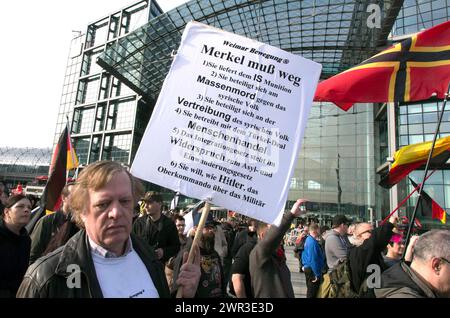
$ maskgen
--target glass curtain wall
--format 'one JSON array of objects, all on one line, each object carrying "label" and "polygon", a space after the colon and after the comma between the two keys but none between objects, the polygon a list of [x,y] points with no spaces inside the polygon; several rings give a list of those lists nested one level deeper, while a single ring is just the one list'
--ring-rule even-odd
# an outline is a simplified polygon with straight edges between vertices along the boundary
[{"label": "glass curtain wall", "polygon": [[[68,116],[71,123],[71,132],[75,149],[77,153],[81,164],[86,164],[103,159],[110,159],[129,165],[139,142],[132,141],[142,135],[141,127],[147,123],[137,125],[138,129],[135,134],[135,124],[141,120],[148,121],[149,117],[141,114],[146,111],[150,112],[148,104],[135,92],[111,74],[103,70],[97,63],[97,59],[104,50],[132,31],[146,23],[152,18],[162,13],[156,2],[147,0],[137,2],[107,16],[89,25],[86,34],[77,37],[77,42],[72,44],[71,55],[74,49],[78,54],[74,57],[69,57],[66,78],[55,137],[56,143]],[[138,113],[143,116],[137,118]]]}]

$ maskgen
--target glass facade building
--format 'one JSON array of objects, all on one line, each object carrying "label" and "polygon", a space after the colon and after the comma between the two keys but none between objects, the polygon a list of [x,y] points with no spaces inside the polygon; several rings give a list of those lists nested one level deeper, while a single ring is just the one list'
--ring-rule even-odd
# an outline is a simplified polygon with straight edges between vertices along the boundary
[{"label": "glass facade building", "polygon": [[331,103],[317,103],[312,108],[307,124],[305,135],[290,188],[289,199],[293,202],[298,198],[305,198],[314,203],[307,207],[310,211],[319,214],[332,215],[338,213],[343,213],[358,219],[367,219],[368,208],[378,206],[382,203],[376,201],[376,194],[375,153],[374,144],[377,137],[374,132],[374,110],[372,105],[366,104],[355,105],[350,111],[344,112]]},{"label": "glass facade building", "polygon": [[[192,20],[200,22],[272,45],[322,64],[322,79],[328,78],[357,64],[405,36],[448,20],[450,0],[416,1],[383,0],[375,1],[339,0],[225,0],[192,0],[166,13],[151,16],[148,22],[126,36],[110,31],[119,15],[115,14],[88,27],[86,43],[97,42],[90,29],[98,30],[107,25],[101,36],[107,40],[106,44],[87,46],[81,51],[79,63],[81,74],[74,96],[68,94],[67,98],[74,98],[72,129],[76,150],[84,163],[102,159],[116,160],[130,164],[164,80],[180,42],[185,25]],[[389,149],[390,120],[387,110],[394,105],[357,104],[346,113],[330,103],[315,103],[312,108],[290,188],[287,206],[300,197],[309,200],[308,211],[325,218],[337,213],[343,213],[355,219],[366,220],[372,217],[380,219],[391,210],[389,192],[378,185],[380,168],[396,149]],[[437,119],[437,102],[426,102],[413,105],[395,105],[395,135],[397,147],[429,139]],[[446,208],[450,208],[450,181],[444,169],[431,178],[425,190],[436,185],[436,201]],[[400,199],[406,195],[410,185],[402,181],[397,194]],[[449,134],[448,115],[441,131],[441,137]],[[109,41],[111,32],[118,35],[118,39]],[[402,211],[410,210],[413,202],[409,202]],[[95,58],[99,65],[93,66]]]},{"label": "glass facade building", "polygon": [[81,164],[86,164],[104,159],[118,161],[129,166],[139,143],[151,113],[150,105],[135,92],[115,77],[101,68],[95,61],[105,49],[113,45],[121,38],[146,23],[152,18],[163,12],[155,1],[146,0],[137,2],[100,19],[88,25],[86,33],[81,33],[72,39],[63,86],[63,90],[54,138],[55,145],[68,120],[71,124],[71,133],[76,151]]}]

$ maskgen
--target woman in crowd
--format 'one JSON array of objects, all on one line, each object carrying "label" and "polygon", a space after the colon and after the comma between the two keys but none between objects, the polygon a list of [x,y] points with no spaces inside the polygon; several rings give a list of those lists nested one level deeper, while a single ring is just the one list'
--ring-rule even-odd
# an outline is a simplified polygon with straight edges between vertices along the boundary
[{"label": "woman in crowd", "polygon": [[3,211],[0,216],[0,297],[14,297],[23,278],[28,266],[30,252],[31,240],[25,228],[30,218],[31,210],[31,201],[25,196],[20,194],[12,196],[7,200]]}]

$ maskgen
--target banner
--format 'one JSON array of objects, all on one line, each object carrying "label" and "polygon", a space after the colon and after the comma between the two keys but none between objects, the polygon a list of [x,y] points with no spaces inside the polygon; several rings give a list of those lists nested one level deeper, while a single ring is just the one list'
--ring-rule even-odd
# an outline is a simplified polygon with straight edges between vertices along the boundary
[{"label": "banner", "polygon": [[321,65],[275,47],[195,22],[190,22],[186,26],[179,49],[166,78],[132,166],[131,171],[135,176],[181,193],[269,223],[278,224],[284,208],[296,159],[299,151],[312,101],[321,70]]}]

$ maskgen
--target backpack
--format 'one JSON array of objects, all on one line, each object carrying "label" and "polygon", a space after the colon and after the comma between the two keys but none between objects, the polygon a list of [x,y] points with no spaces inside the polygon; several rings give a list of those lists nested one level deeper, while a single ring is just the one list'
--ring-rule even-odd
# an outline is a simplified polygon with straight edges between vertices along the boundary
[{"label": "backpack", "polygon": [[349,263],[346,258],[345,260],[340,260],[336,267],[329,273],[328,273],[323,276],[323,280],[320,285],[316,297],[319,298],[359,298],[360,294],[354,291],[351,282],[351,275]]}]

